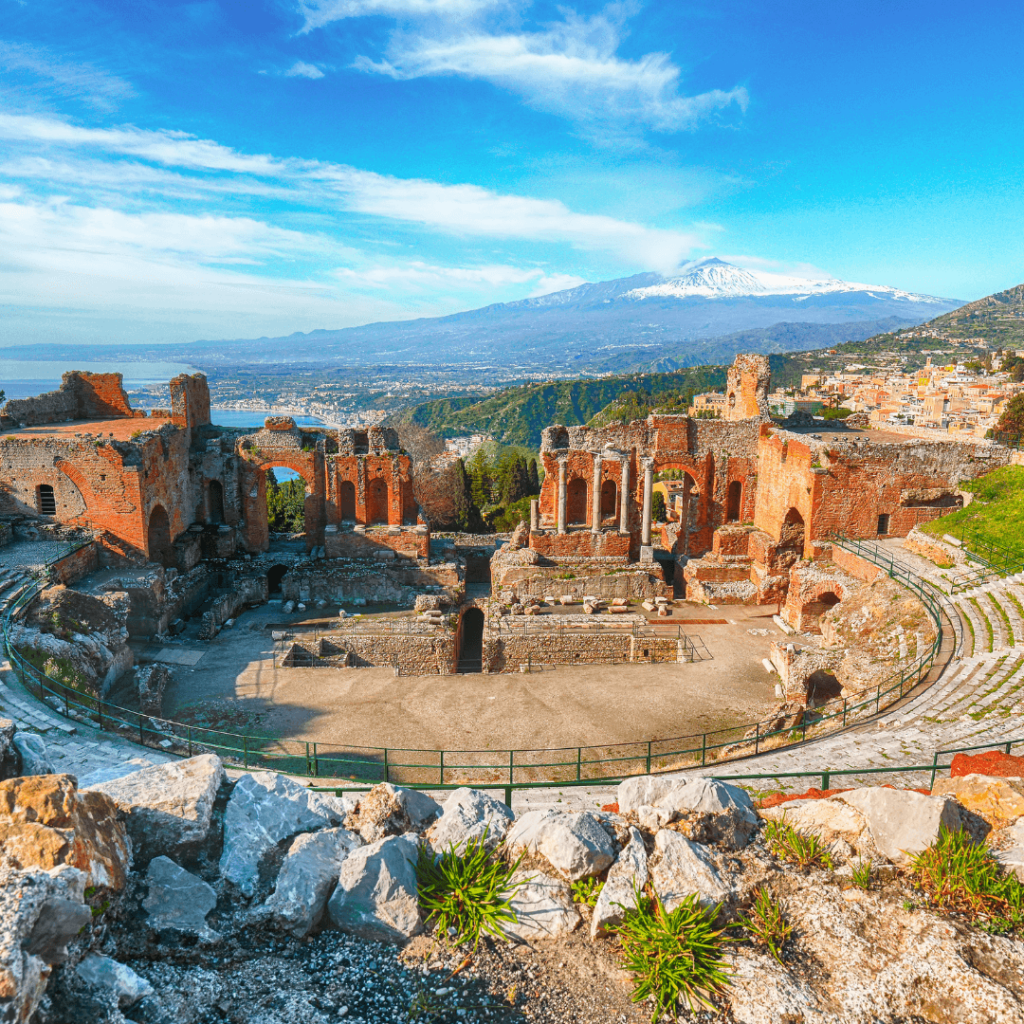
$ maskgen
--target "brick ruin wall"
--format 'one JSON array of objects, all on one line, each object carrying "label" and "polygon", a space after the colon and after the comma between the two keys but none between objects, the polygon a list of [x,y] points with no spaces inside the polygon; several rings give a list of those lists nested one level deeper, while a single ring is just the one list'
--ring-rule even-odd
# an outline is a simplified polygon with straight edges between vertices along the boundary
[{"label": "brick ruin wall", "polygon": [[123,389],[123,376],[119,373],[97,374],[71,370],[63,374],[59,390],[29,398],[8,400],[4,409],[4,416],[22,427],[87,419],[110,419],[126,417],[145,416],[145,412],[134,412]]},{"label": "brick ruin wall", "polygon": [[784,431],[773,432],[766,428],[761,440],[755,524],[778,541],[788,510],[795,507],[804,521],[805,535],[804,555],[813,555],[812,540],[826,540],[834,532],[857,538],[879,537],[879,516],[889,516],[887,535],[904,537],[919,523],[935,519],[951,510],[951,506],[941,504],[946,494],[951,501],[962,483],[1010,462],[1007,450],[938,442],[820,442]]},{"label": "brick ruin wall", "polygon": [[768,396],[770,388],[770,366],[768,358],[762,355],[746,354],[736,356],[733,364],[727,372],[726,401],[726,420],[740,420],[754,418],[769,419]]},{"label": "brick ruin wall", "polygon": [[585,596],[597,597],[609,602],[614,598],[626,598],[636,600],[649,600],[659,596],[672,597],[672,588],[661,576],[641,569],[636,569],[607,574],[587,573],[593,566],[581,567],[578,575],[572,579],[557,579],[565,567],[552,568],[546,571],[539,571],[533,568],[518,568],[507,570],[492,591],[499,595],[507,590],[521,601],[529,597],[540,599],[549,596],[572,595],[577,602]]},{"label": "brick ruin wall", "polygon": [[318,641],[300,637],[293,642],[306,650],[316,663],[322,656],[334,661],[340,655],[347,654],[349,667],[391,667],[397,665],[400,675],[445,675],[454,673],[455,665],[456,641],[453,634],[446,632],[430,635],[337,633],[325,634]]}]

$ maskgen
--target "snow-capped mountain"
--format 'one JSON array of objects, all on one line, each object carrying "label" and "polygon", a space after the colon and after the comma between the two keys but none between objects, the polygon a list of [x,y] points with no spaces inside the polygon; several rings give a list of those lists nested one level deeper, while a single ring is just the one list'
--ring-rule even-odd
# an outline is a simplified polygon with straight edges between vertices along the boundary
[{"label": "snow-capped mountain", "polygon": [[850,292],[865,292],[879,298],[944,305],[952,300],[906,292],[892,287],[848,282],[833,277],[807,278],[746,269],[725,262],[715,257],[690,262],[681,267],[678,274],[649,286],[631,289],[623,297],[634,300],[669,297],[682,299],[696,297],[714,299],[777,295],[806,296]]},{"label": "snow-capped mountain", "polygon": [[208,365],[239,360],[311,362],[317,365],[363,365],[372,363],[483,364],[540,373],[559,367],[580,372],[656,365],[663,368],[729,361],[737,351],[779,352],[824,347],[923,322],[962,305],[959,301],[909,293],[891,287],[856,284],[825,276],[815,280],[738,267],[716,258],[691,261],[669,277],[650,272],[610,281],[587,283],[543,296],[492,305],[447,316],[316,331],[281,338],[203,343],[183,349],[181,357]]}]

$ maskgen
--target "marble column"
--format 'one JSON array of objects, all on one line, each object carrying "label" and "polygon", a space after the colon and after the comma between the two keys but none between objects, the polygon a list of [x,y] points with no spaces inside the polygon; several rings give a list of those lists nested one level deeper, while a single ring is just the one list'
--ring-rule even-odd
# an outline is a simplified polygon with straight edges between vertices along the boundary
[{"label": "marble column", "polygon": [[620,497],[620,520],[619,529],[621,533],[629,533],[629,510],[631,497],[630,486],[630,460],[628,455],[622,459],[621,466]]},{"label": "marble column", "polygon": [[591,518],[592,519],[591,532],[598,533],[601,529],[601,481],[602,459],[601,454],[595,454],[593,466],[593,484]]},{"label": "marble column", "polygon": [[567,486],[566,477],[566,463],[564,459],[559,459],[558,464],[559,468],[558,473],[558,495],[557,518],[557,530],[559,534],[564,534],[566,530]]},{"label": "marble column", "polygon": [[643,506],[642,533],[641,544],[645,546],[651,545],[652,517],[653,471],[653,461],[648,459],[643,461],[644,477]]},{"label": "marble column", "polygon": [[531,532],[535,532],[539,531],[540,526],[539,503],[539,499],[533,498],[530,504],[530,526]]}]

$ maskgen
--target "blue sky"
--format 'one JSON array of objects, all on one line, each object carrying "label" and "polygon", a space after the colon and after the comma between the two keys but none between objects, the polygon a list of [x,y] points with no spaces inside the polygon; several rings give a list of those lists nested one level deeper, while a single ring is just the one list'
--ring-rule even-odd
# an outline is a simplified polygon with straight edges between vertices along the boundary
[{"label": "blue sky", "polygon": [[767,269],[822,269],[838,277],[966,300],[1024,281],[1024,76],[1020,71],[1024,18],[1019,3],[827,2],[821,0],[738,0],[553,4],[526,0],[122,0],[0,0],[0,345],[68,341],[163,342],[270,335],[449,312],[649,270],[667,273],[686,259],[712,255]]}]

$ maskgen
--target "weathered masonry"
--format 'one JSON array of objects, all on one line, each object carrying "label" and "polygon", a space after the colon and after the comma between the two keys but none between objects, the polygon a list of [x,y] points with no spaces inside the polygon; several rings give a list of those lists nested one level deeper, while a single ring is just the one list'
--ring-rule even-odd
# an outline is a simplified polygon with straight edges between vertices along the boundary
[{"label": "weathered masonry", "polygon": [[[1010,460],[1004,448],[851,431],[827,438],[774,425],[768,414],[769,369],[764,356],[739,356],[728,374],[724,419],[713,420],[653,414],[645,420],[599,428],[551,426],[543,432],[541,453],[546,473],[542,492],[532,511],[528,545],[535,566],[588,565],[594,577],[619,564],[660,562],[667,577],[691,597],[707,601],[768,603],[785,600],[791,567],[800,560],[814,558],[835,532],[859,539],[906,535],[915,526],[960,506],[959,485]],[[668,500],[662,521],[654,521],[655,488]]]},{"label": "weathered masonry", "polygon": [[170,381],[171,409],[146,412],[131,409],[120,374],[65,373],[60,390],[33,398],[8,402],[0,423],[0,517],[16,526],[30,521],[92,530],[107,564],[147,560],[186,572],[204,558],[227,558],[238,552],[259,553],[269,547],[266,495],[267,472],[275,466],[298,472],[306,484],[304,539],[307,550],[329,558],[403,558],[427,560],[430,532],[414,500],[410,458],[400,451],[395,432],[377,427],[365,431],[298,428],[289,417],[272,417],[255,433],[212,425],[208,386],[203,375],[181,375]]}]

